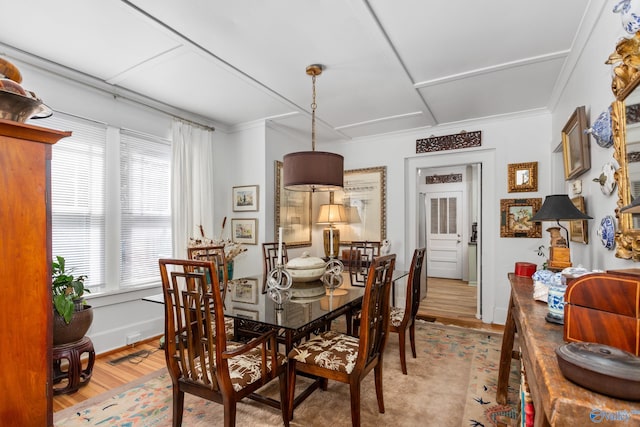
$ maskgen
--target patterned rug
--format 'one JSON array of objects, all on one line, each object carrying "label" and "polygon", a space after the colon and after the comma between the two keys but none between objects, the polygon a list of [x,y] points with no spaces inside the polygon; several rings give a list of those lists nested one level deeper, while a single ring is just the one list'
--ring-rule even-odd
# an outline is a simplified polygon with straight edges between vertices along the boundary
[{"label": "patterned rug", "polygon": [[[363,380],[361,391],[361,416],[363,425],[446,426],[495,426],[498,422],[515,427],[519,416],[519,364],[514,361],[512,365],[508,405],[497,405],[495,399],[501,340],[500,334],[418,321],[416,332],[417,359],[412,359],[407,336],[407,363],[408,375],[402,375],[399,362],[397,334],[391,334],[385,354],[383,374],[385,413],[379,415],[372,372]],[[142,379],[54,414],[54,424],[58,427],[91,426],[146,427],[171,426],[171,382],[166,371],[162,370]],[[327,392],[317,390],[295,410],[292,426],[350,426],[349,386],[330,380]],[[221,405],[186,395],[183,426],[196,427],[222,424],[223,414]],[[267,426],[282,425],[281,412],[247,399],[237,405],[237,426]],[[262,394],[278,397],[277,380],[261,389]],[[297,386],[305,386],[304,379],[299,379]]]}]

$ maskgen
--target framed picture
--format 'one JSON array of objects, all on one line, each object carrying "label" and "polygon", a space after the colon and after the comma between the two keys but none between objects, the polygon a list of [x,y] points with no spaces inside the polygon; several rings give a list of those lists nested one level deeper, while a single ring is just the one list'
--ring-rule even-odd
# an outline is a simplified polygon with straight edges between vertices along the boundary
[{"label": "framed picture", "polygon": [[538,191],[537,174],[538,162],[530,162],[526,163],[508,164],[508,192],[534,192]]},{"label": "framed picture", "polygon": [[334,192],[334,202],[343,205],[347,214],[347,224],[335,224],[340,231],[340,245],[350,245],[352,241],[377,241],[382,242],[386,237],[386,167],[382,166],[344,171],[344,190]]},{"label": "framed picture", "polygon": [[500,204],[501,217],[500,220],[500,237],[521,237],[540,238],[542,235],[541,224],[532,222],[531,219],[540,208],[542,203],[542,198],[528,198],[526,199],[501,199]]},{"label": "framed picture", "polygon": [[575,110],[562,130],[562,140],[565,180],[569,180],[577,177],[590,169],[590,148],[588,135],[583,132],[588,128],[585,107],[581,106]]},{"label": "framed picture", "polygon": [[252,186],[239,186],[233,187],[232,198],[233,196],[233,212],[246,211],[258,211],[258,207],[259,193],[258,194],[259,187],[257,184]]},{"label": "framed picture", "polygon": [[257,243],[257,219],[254,218],[250,219],[231,219],[231,228],[232,242],[237,243],[256,245]]},{"label": "framed picture", "polygon": [[259,318],[259,313],[258,311],[242,309],[240,308],[235,308],[234,307],[233,312],[236,317],[251,320],[253,320],[257,321]]},{"label": "framed picture", "polygon": [[[573,242],[577,242],[585,244],[588,244],[588,225],[587,220],[576,220],[574,221],[570,221],[570,240]],[[573,203],[581,212],[586,213],[585,201],[583,196],[578,196],[571,199]]]},{"label": "framed picture", "polygon": [[243,278],[241,279],[234,280],[234,284],[232,292],[232,301],[250,304],[257,304],[257,297],[258,279],[252,278]]},{"label": "framed picture", "polygon": [[283,163],[279,161],[275,161],[275,215],[274,242],[278,239],[277,235],[279,227],[283,227],[283,242],[286,242],[287,248],[294,247],[302,247],[311,245],[312,203],[311,192],[304,192],[285,190],[283,183]]}]

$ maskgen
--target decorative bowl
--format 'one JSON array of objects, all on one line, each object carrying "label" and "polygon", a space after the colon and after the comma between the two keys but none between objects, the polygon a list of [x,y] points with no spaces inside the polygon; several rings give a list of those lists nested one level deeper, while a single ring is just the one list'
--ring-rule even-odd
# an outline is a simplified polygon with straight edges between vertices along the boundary
[{"label": "decorative bowl", "polygon": [[0,118],[23,123],[28,119],[45,118],[52,115],[52,110],[48,107],[39,99],[27,96],[20,95],[16,93],[3,90],[0,90]]},{"label": "decorative bowl", "polygon": [[615,220],[612,215],[607,215],[602,219],[599,227],[597,233],[600,238],[601,242],[606,249],[612,250],[615,245]]},{"label": "decorative bowl", "polygon": [[595,140],[598,145],[604,148],[610,148],[613,144],[612,130],[611,113],[611,106],[607,110],[601,113],[590,128],[585,130],[584,132],[591,135]]},{"label": "decorative bowl", "polygon": [[286,269],[291,276],[293,282],[309,282],[319,280],[325,272],[326,268],[326,264],[324,260],[318,257],[313,257],[309,256],[308,252],[304,252],[301,257],[292,259],[286,264]]}]

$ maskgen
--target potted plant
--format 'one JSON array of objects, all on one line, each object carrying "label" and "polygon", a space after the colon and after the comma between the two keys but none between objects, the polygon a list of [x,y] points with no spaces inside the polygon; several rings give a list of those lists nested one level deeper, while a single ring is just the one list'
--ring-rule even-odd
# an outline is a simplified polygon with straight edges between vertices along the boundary
[{"label": "potted plant", "polygon": [[91,306],[87,305],[83,298],[85,293],[90,293],[90,290],[86,288],[84,282],[87,276],[85,275],[74,276],[71,270],[67,270],[64,257],[56,256],[56,260],[52,262],[52,299],[54,311],[54,338],[53,336],[54,345],[59,345],[76,341],[82,339],[92,323],[93,317],[93,312]]}]

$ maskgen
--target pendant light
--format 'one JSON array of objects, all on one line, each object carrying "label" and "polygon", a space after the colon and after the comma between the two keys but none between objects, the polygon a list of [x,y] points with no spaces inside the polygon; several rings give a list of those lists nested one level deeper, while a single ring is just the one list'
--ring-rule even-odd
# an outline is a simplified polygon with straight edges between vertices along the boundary
[{"label": "pendant light", "polygon": [[283,156],[283,182],[285,189],[296,191],[309,191],[314,192],[342,190],[344,174],[344,157],[334,153],[315,151],[316,135],[315,127],[316,99],[316,77],[322,73],[323,66],[319,64],[314,64],[306,67],[306,73],[312,77],[312,135],[312,151],[295,152]]}]

